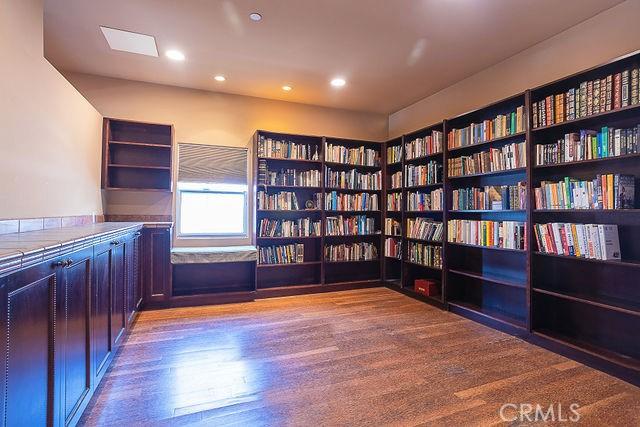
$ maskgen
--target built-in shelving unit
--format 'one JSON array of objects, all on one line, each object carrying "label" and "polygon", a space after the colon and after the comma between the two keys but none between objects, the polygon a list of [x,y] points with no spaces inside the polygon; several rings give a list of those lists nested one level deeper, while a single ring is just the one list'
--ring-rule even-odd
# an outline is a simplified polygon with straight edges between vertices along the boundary
[{"label": "built-in shelving unit", "polygon": [[[256,191],[272,195],[284,192],[294,192],[299,205],[298,210],[265,209],[256,204],[256,245],[260,248],[288,245],[302,245],[304,254],[300,261],[291,263],[258,264],[256,275],[258,293],[266,295],[282,295],[290,293],[311,292],[360,286],[370,286],[380,281],[381,273],[382,236],[381,231],[383,213],[382,186],[378,189],[365,189],[343,188],[329,184],[326,179],[327,170],[348,172],[354,169],[362,174],[370,174],[382,171],[381,143],[316,136],[299,135],[257,131],[254,138]],[[297,237],[267,236],[261,235],[260,226],[262,220],[282,221],[302,219],[306,218],[321,225],[318,235]],[[351,164],[326,160],[325,153],[327,144],[351,148],[365,147],[377,151],[376,165]],[[372,243],[377,251],[376,259],[366,259],[331,261],[325,258],[325,248],[329,245]],[[327,218],[351,218],[362,216],[373,219],[375,226],[374,232],[354,235],[331,235],[327,231]],[[270,172],[282,172],[292,174],[295,169],[296,173],[313,170],[319,172],[319,182],[314,185],[277,185],[265,184],[264,174]],[[334,191],[339,195],[356,196],[360,194],[378,197],[378,206],[374,209],[363,209],[352,206],[329,207],[325,204]],[[268,153],[260,149],[261,140],[272,145],[278,141],[308,147],[304,156],[298,156],[276,151]],[[311,206],[305,206],[308,201],[316,202]]]},{"label": "built-in shelving unit", "polygon": [[102,188],[108,190],[135,191],[151,191],[170,192],[172,188],[171,183],[171,178],[173,135],[173,127],[169,125],[154,124],[105,118],[103,125],[103,151]]}]

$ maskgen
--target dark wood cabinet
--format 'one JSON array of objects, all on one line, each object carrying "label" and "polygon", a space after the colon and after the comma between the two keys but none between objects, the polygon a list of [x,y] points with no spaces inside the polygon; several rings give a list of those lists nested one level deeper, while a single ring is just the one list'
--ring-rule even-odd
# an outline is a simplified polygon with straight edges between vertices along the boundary
[{"label": "dark wood cabinet", "polygon": [[145,305],[154,306],[162,306],[172,296],[171,285],[171,264],[170,260],[171,240],[171,226],[159,227],[145,228],[143,231],[143,270],[144,292]]},{"label": "dark wood cabinet", "polygon": [[140,261],[140,251],[141,233],[137,232],[127,244],[127,249],[125,255],[125,265],[127,273],[126,301],[127,309],[126,313],[127,321],[127,325],[131,325],[134,319],[136,313],[140,308],[142,304],[142,287]]}]

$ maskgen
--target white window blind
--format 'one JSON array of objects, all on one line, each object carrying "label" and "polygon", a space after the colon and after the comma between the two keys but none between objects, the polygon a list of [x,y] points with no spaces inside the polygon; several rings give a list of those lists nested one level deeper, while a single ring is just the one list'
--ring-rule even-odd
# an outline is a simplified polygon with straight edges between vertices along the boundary
[{"label": "white window blind", "polygon": [[247,148],[242,148],[199,144],[183,143],[178,143],[178,182],[209,182],[229,184],[236,184],[247,185]]}]

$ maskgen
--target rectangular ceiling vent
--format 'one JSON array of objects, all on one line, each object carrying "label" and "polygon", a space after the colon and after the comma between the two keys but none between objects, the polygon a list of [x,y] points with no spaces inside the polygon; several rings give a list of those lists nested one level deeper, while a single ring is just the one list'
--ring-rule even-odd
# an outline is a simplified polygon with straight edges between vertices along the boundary
[{"label": "rectangular ceiling vent", "polygon": [[114,50],[156,57],[158,57],[158,52],[155,39],[153,36],[146,35],[112,28],[101,26],[101,30],[111,49]]}]

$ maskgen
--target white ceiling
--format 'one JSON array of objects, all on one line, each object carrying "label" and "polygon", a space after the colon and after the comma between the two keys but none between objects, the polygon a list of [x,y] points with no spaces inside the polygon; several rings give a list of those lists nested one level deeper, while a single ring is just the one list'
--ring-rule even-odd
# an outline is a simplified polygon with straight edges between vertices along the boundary
[{"label": "white ceiling", "polygon": [[[106,76],[363,111],[391,113],[519,52],[617,4],[623,0],[232,0],[45,0],[45,55],[58,69]],[[100,30],[100,25],[155,36],[160,54],[158,58],[110,50]],[[164,51],[179,48],[186,56],[186,61],[178,63],[165,58]],[[339,90],[329,87],[329,79],[339,75],[347,78],[347,85]],[[265,17],[258,23],[251,21],[247,15],[255,10]],[[224,74],[228,80],[222,84],[213,80],[215,74]],[[290,84],[294,90],[285,93],[280,87]]]}]

